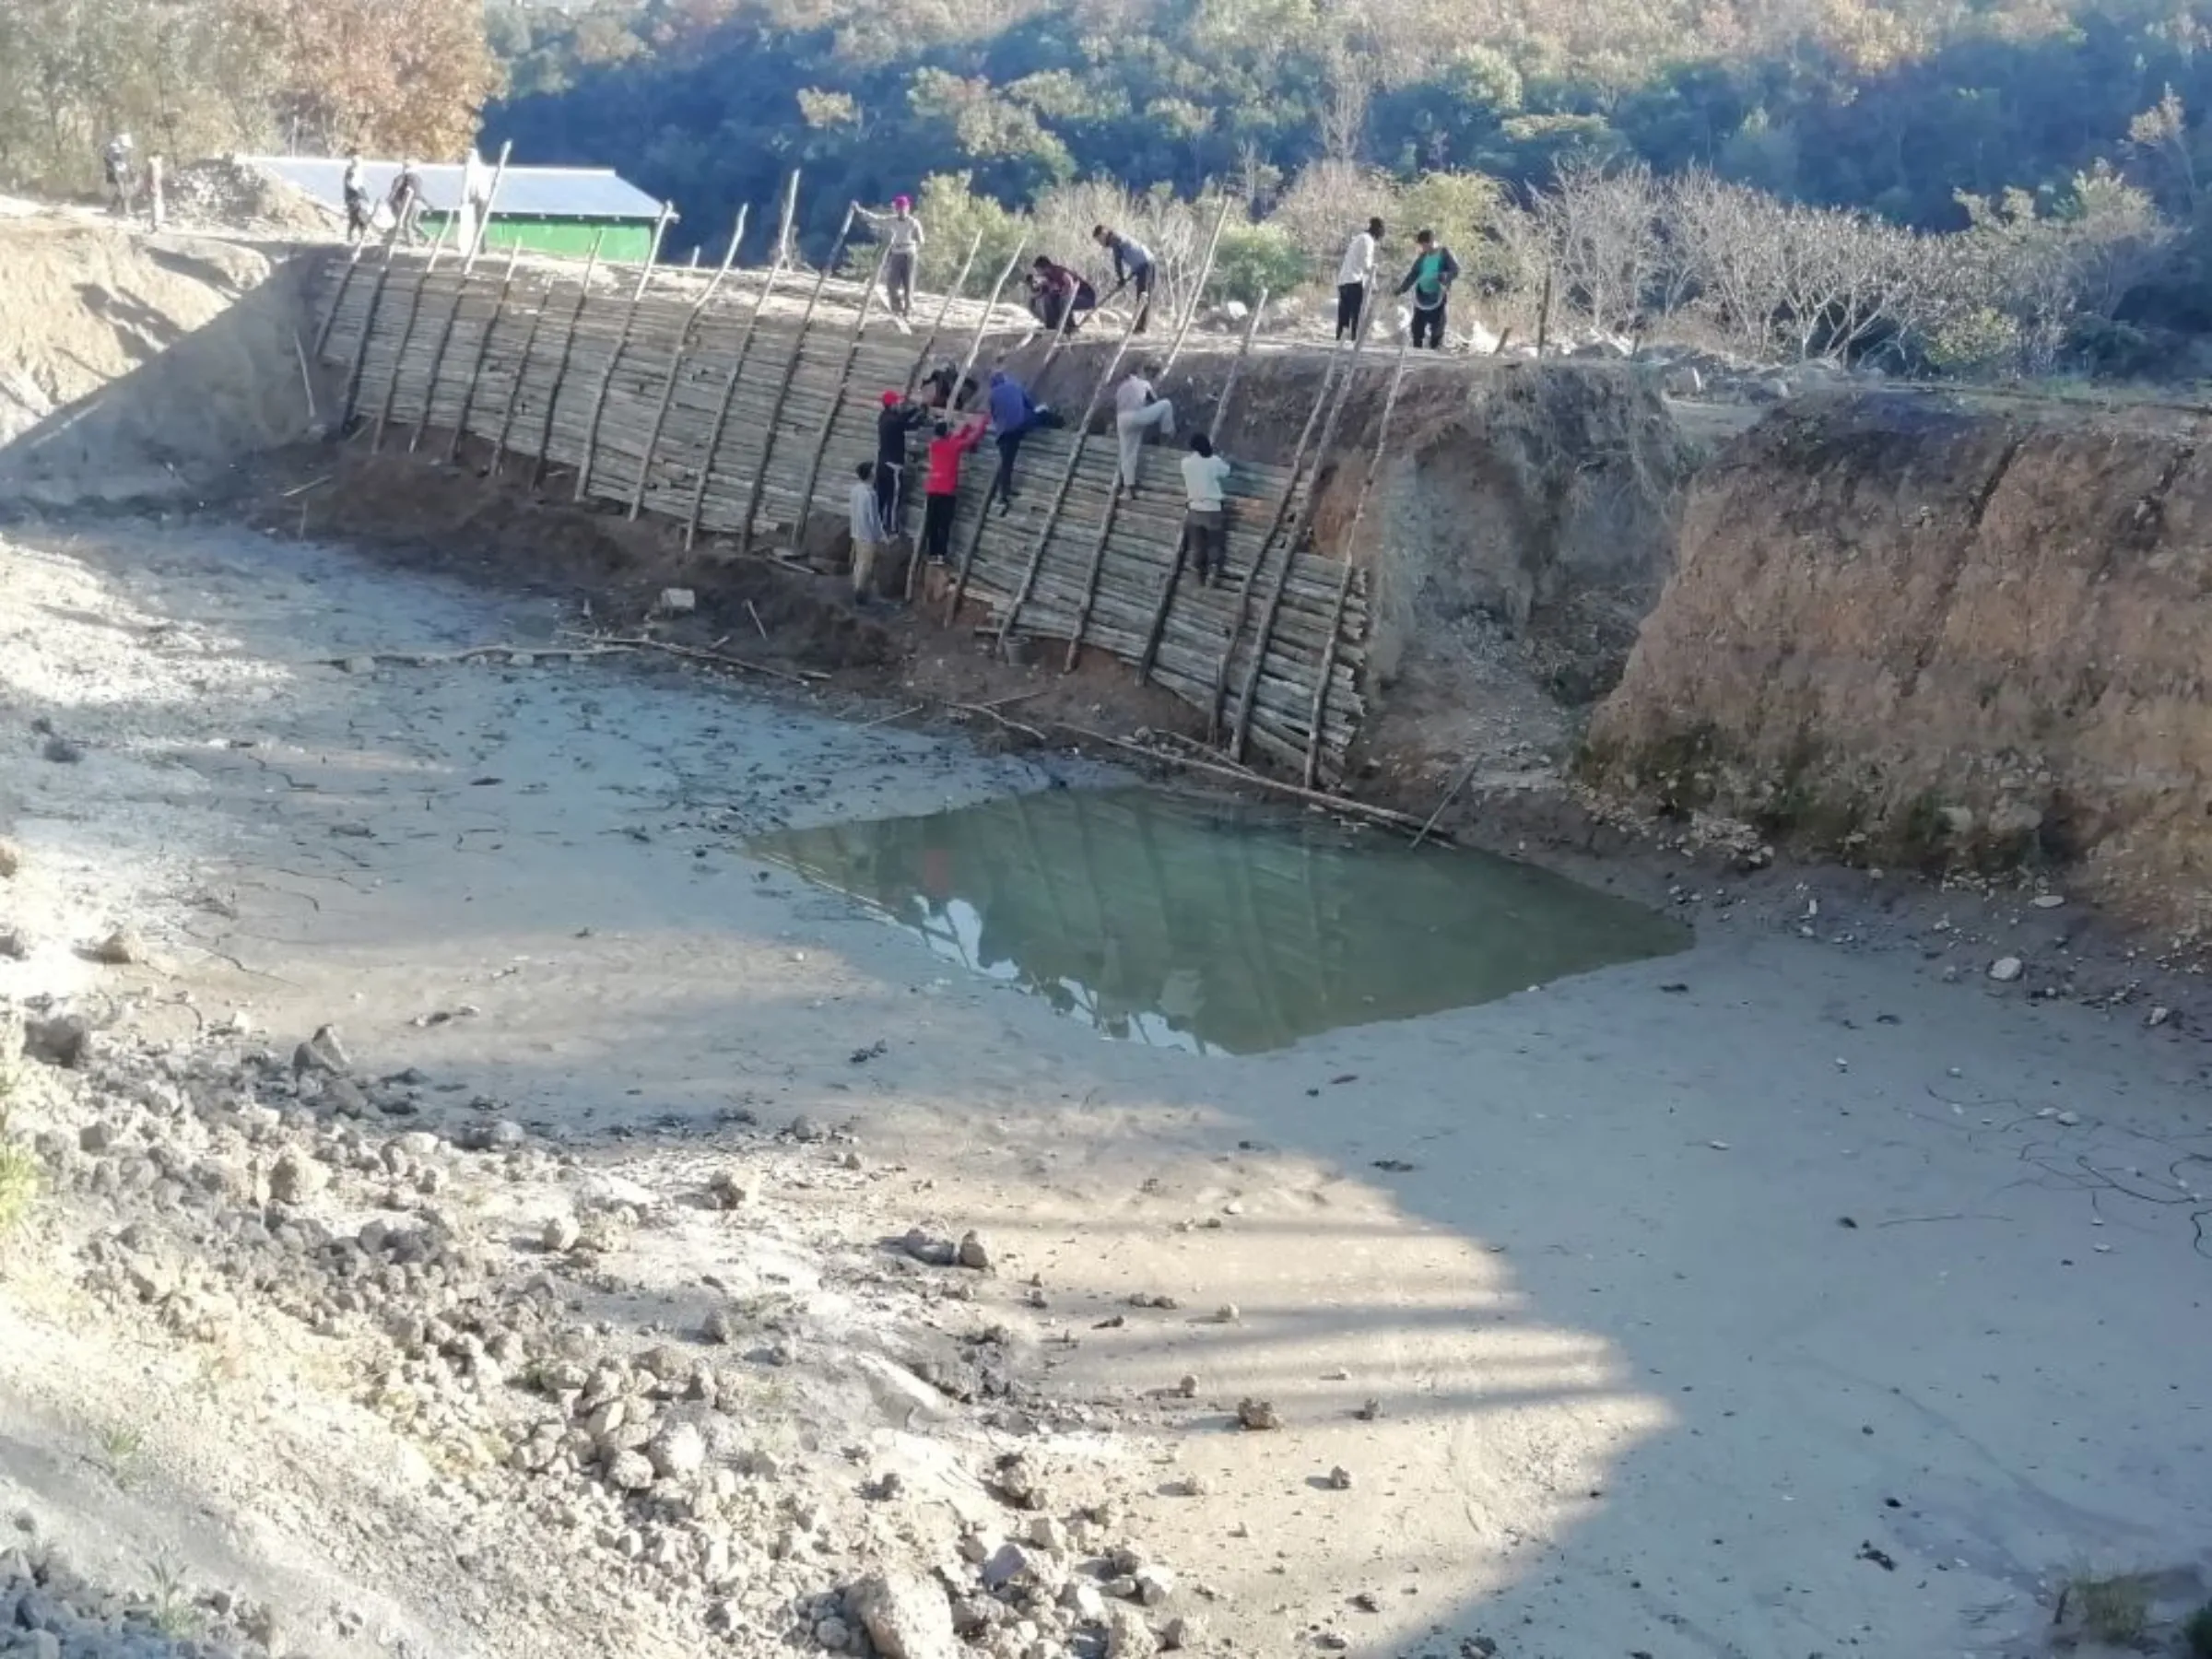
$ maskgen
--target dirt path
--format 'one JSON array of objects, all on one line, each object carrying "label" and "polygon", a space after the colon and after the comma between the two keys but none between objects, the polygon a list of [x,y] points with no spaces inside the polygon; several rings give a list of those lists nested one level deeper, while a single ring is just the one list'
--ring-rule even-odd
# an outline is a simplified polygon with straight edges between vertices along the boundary
[{"label": "dirt path", "polygon": [[[2049,1622],[2051,1592],[2077,1567],[2202,1565],[2212,1530],[2205,1377],[2212,1372],[2212,1107],[2195,1040],[2074,1006],[2027,1007],[1988,982],[1937,984],[1903,961],[1716,919],[1694,952],[1411,1023],[1342,1031],[1258,1059],[1207,1061],[1100,1041],[1030,998],[951,972],[905,938],[742,854],[745,833],[1092,781],[1077,761],[994,759],[629,662],[329,666],[324,659],[549,641],[554,614],[250,534],[131,524],[0,547],[0,793],[23,865],[0,894],[30,954],[0,963],[0,994],[62,994],[118,1013],[112,1038],[191,1044],[236,1016],[279,1052],[334,1021],[361,1077],[418,1075],[419,1122],[454,1134],[512,1119],[543,1159],[451,1177],[494,1239],[534,1236],[592,1180],[630,1182],[646,1222],[606,1257],[606,1327],[693,1329],[702,1272],[795,1310],[748,1383],[747,1432],[782,1442],[783,1502],[828,1504],[837,1546],[777,1556],[745,1601],[735,1652],[767,1652],[816,1621],[788,1606],[894,1558],[961,1574],[964,1528],[991,1549],[1031,1525],[982,1489],[991,1459],[1021,1451],[1041,1473],[1047,1514],[1092,1508],[1095,1537],[1174,1571],[1147,1617],[1210,1651],[1411,1655],[2018,1654]],[[706,1625],[656,1625],[623,1537],[555,1548],[488,1484],[433,1467],[406,1498],[382,1475],[410,1433],[307,1364],[243,1417],[228,1388],[276,1389],[290,1335],[194,1394],[156,1340],[75,1297],[66,1275],[11,1290],[0,1338],[0,1444],[43,1444],[73,1419],[100,1465],[98,1411],[39,1357],[63,1351],[118,1376],[114,1406],[146,1405],[149,1495],[106,1519],[84,1477],[0,1453],[0,1474],[77,1548],[124,1570],[203,1513],[263,1515],[194,1571],[309,1610],[314,1653],[386,1634],[424,1653],[553,1653],[578,1615],[680,1646]],[[1087,1653],[1109,1626],[994,1613],[978,1652]],[[996,1271],[957,1280],[879,1247],[910,1229],[986,1239]],[[913,1381],[930,1331],[993,1378],[957,1406]],[[764,1218],[738,1229],[683,1198],[725,1169],[744,1169]],[[145,937],[147,964],[100,966],[74,949],[126,923]],[[324,1540],[312,1517],[378,1492],[377,1524]],[[1280,1432],[1237,1431],[1243,1398],[1273,1402]],[[903,1491],[887,1505],[853,1490],[890,1472]],[[83,758],[50,761],[39,718]]]}]

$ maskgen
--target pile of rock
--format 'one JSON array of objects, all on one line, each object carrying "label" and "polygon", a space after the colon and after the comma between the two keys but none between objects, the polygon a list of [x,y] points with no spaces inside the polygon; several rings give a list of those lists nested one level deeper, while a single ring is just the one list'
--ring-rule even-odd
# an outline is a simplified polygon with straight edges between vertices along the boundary
[{"label": "pile of rock", "polygon": [[174,169],[164,180],[165,206],[173,222],[222,228],[312,234],[326,234],[335,228],[336,217],[293,185],[235,156],[195,161]]}]

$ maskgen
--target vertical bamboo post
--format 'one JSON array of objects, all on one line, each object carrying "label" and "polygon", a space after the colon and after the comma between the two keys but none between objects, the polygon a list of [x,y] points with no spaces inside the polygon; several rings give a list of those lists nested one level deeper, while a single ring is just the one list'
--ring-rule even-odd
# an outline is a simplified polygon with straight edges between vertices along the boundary
[{"label": "vertical bamboo post", "polygon": [[[1079,660],[1121,499],[1117,469],[1117,488],[1109,492],[1088,562],[1082,594],[1064,659],[1063,672],[1072,672]],[[1209,236],[1194,286],[1184,305],[1171,348],[1158,378],[1164,382],[1179,357],[1210,274],[1232,204],[1225,197]],[[1170,586],[1173,581],[1173,569],[1171,565]],[[1117,466],[1118,470],[1118,424],[1117,420]]]},{"label": "vertical bamboo post", "polygon": [[[531,360],[546,312],[550,309],[555,290],[554,279],[548,278],[526,329],[487,474],[488,482],[498,478],[520,404]],[[569,343],[572,341],[575,323],[589,295],[605,234],[603,229],[596,232],[584,267],[577,303],[572,312],[555,379],[548,394],[547,426],[549,431],[552,402],[558,395],[561,378],[565,373]]]},{"label": "vertical bamboo post", "polygon": [[1324,732],[1328,693],[1356,570],[1354,561],[1359,529],[1381,469],[1394,409],[1406,376],[1411,333],[1401,343],[1379,420],[1375,443],[1344,539],[1344,566],[1331,614],[1331,621],[1310,707],[1310,735],[1302,778],[1303,787],[1313,789],[1324,746]]},{"label": "vertical bamboo post", "polygon": [[394,347],[391,371],[386,382],[371,439],[371,453],[381,451],[384,430],[394,411],[397,390],[420,311],[423,293],[436,269],[447,234],[457,220],[450,215],[441,225],[440,233],[410,294],[406,318]]},{"label": "vertical bamboo post", "polygon": [[1233,204],[1231,199],[1225,196],[1207,241],[1194,286],[1185,305],[1169,352],[1160,371],[1160,380],[1165,381],[1179,359],[1213,270],[1218,253]]},{"label": "vertical bamboo post", "polygon": [[1553,275],[1551,267],[1547,265],[1541,288],[1535,346],[1535,357],[1540,361],[1547,353],[1553,289]]},{"label": "vertical bamboo post", "polygon": [[521,249],[518,243],[512,250],[489,317],[485,322],[463,391],[461,400],[446,448],[444,460],[450,465],[455,458],[474,409],[477,385],[488,366],[491,341],[504,316],[519,265]]},{"label": "vertical bamboo post", "polygon": [[359,335],[356,341],[337,429],[343,433],[355,419],[365,373],[366,359],[382,307],[394,261],[394,244],[388,242],[377,279],[371,292]]},{"label": "vertical bamboo post", "polygon": [[593,258],[587,264],[583,285],[569,318],[535,443],[530,488],[538,488],[549,468],[553,431],[559,398],[565,390],[572,362],[574,347],[591,297],[591,279],[600,246],[604,239],[603,232],[595,237]]},{"label": "vertical bamboo post", "polygon": [[1368,333],[1364,326],[1347,360],[1347,371],[1330,409],[1315,451],[1314,476],[1296,521],[1283,547],[1283,559],[1261,618],[1253,651],[1241,689],[1240,705],[1230,749],[1231,759],[1242,759],[1253,714],[1255,694],[1290,573],[1300,548],[1309,536],[1319,501],[1319,477],[1350,394]]},{"label": "vertical bamboo post", "polygon": [[846,353],[824,414],[814,436],[806,478],[799,496],[797,518],[791,535],[791,548],[795,553],[803,551],[806,534],[827,447],[846,395],[866,324],[881,281],[888,249],[878,257],[876,269],[865,292],[848,339]]},{"label": "vertical bamboo post", "polygon": [[750,204],[743,204],[736,220],[725,254],[715,275],[698,295],[673,344],[667,371],[628,502],[627,518],[634,521],[640,514],[649,478],[653,459],[673,403],[683,359],[691,347],[700,318],[733,265],[747,226]]},{"label": "vertical bamboo post", "polygon": [[642,264],[620,327],[596,386],[578,467],[572,500],[581,503],[588,492],[596,457],[595,453],[606,398],[635,325],[641,305],[658,260],[663,237],[674,215],[672,205],[664,204],[657,218],[647,257]]},{"label": "vertical bamboo post", "polygon": [[[475,265],[485,241],[485,231],[512,149],[512,142],[502,145],[487,200],[484,223],[475,223],[465,250],[453,304],[447,313],[430,365],[421,415],[415,423],[407,444],[410,454],[418,448],[422,434],[432,418],[442,366],[453,339]],[[520,249],[516,247],[507,268],[507,279],[511,281]]]},{"label": "vertical bamboo post", "polygon": [[[957,399],[959,385],[972,374],[990,324],[1006,286],[1028,247],[1026,235],[1017,244],[990,297],[981,312],[967,353],[954,382],[953,398]],[[965,547],[943,617],[948,626],[958,613],[988,518],[987,511],[980,513]],[[947,415],[954,413],[948,403]]]},{"label": "vertical bamboo post", "polygon": [[1218,741],[1226,699],[1228,676],[1248,617],[1253,589],[1292,509],[1304,473],[1305,462],[1337,380],[1339,364],[1347,359],[1347,354],[1332,347],[1327,359],[1324,378],[1293,453],[1288,479],[1252,565],[1239,585],[1237,605],[1216,669],[1208,704],[1208,741]]},{"label": "vertical bamboo post", "polygon": [[[1002,650],[1008,649],[1017,621],[1032,591],[1045,557],[1051,536],[1077,476],[1088,440],[1090,425],[1135,335],[1135,318],[1133,314],[1100,376],[1096,380],[1073,434],[1068,457],[1040,529],[1033,550],[1000,625],[999,641]],[[1112,516],[1112,498],[1110,494],[1108,518]]]},{"label": "vertical bamboo post", "polygon": [[735,397],[763,311],[775,286],[789,261],[800,172],[795,169],[788,180],[773,260],[740,337],[700,461],[686,521],[684,541],[687,551],[694,545],[714,463],[733,408]]},{"label": "vertical bamboo post", "polygon": [[782,413],[799,367],[811,324],[831,275],[844,249],[857,213],[857,205],[851,205],[828,258],[822,264],[801,318],[767,418],[761,454],[748,494],[746,509],[737,532],[740,554],[750,552],[755,524],[764,499]]},{"label": "vertical bamboo post", "polygon": [[165,160],[162,155],[156,153],[149,159],[149,224],[152,230],[159,232],[166,228],[165,180]]},{"label": "vertical bamboo post", "polygon": [[[1170,566],[1147,631],[1145,641],[1136,668],[1140,685],[1148,681],[1154,668],[1168,617],[1183,566],[1183,548],[1179,542],[1176,557]],[[1209,439],[1217,444],[1257,331],[1269,294],[1264,288],[1251,315],[1226,382],[1217,404],[1208,429]],[[1111,514],[1106,525],[1100,527],[1101,547],[1111,524]]]},{"label": "vertical bamboo post", "polygon": [[963,288],[981,249],[982,232],[979,229],[972,238],[968,253],[952,284],[946,290],[929,333],[925,335],[905,383],[905,392],[911,396],[927,365],[928,359],[948,318],[956,299]]},{"label": "vertical bamboo post", "polygon": [[350,287],[353,276],[360,262],[362,244],[357,243],[350,249],[328,311],[319,325],[312,354],[317,360],[321,360]]}]

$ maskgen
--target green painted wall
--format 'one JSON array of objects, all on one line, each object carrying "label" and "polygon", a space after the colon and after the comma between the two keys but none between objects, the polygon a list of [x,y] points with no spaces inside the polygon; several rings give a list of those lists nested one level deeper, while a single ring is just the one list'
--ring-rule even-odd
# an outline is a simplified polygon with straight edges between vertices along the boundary
[{"label": "green painted wall", "polygon": [[[485,240],[486,248],[522,247],[527,252],[581,258],[590,255],[594,238],[605,232],[599,254],[602,263],[641,263],[651,252],[653,227],[651,220],[555,218],[494,214]],[[444,215],[426,214],[423,223],[426,235],[434,238],[441,234]]]}]

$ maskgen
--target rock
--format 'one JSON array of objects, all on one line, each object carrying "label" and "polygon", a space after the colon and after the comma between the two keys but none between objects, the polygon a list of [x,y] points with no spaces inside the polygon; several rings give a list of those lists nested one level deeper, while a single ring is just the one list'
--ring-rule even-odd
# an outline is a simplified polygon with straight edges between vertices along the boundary
[{"label": "rock", "polygon": [[82,761],[86,754],[85,746],[57,734],[47,737],[41,750],[42,758],[48,761],[59,764],[75,764]]},{"label": "rock", "polygon": [[724,1345],[735,1342],[744,1332],[744,1323],[733,1310],[726,1306],[718,1306],[708,1312],[702,1324],[702,1333],[708,1341]]},{"label": "rock", "polygon": [[1327,1485],[1334,1490],[1349,1490],[1353,1484],[1353,1478],[1349,1471],[1342,1466],[1336,1466],[1332,1469],[1327,1478]]},{"label": "rock", "polygon": [[29,947],[20,931],[11,926],[0,926],[0,957],[18,960],[26,959],[29,953]]},{"label": "rock", "polygon": [[377,660],[372,654],[355,654],[344,658],[339,665],[342,671],[350,675],[369,675],[376,671]]},{"label": "rock", "polygon": [[1196,1649],[1203,1643],[1206,1633],[1206,1625],[1203,1618],[1193,1615],[1183,1615],[1168,1621],[1160,1632],[1162,1649],[1169,1651],[1185,1651]]},{"label": "rock", "polygon": [[829,1130],[811,1116],[803,1114],[794,1119],[788,1130],[791,1138],[803,1144],[818,1143],[828,1138]]},{"label": "rock", "polygon": [[110,1150],[114,1145],[114,1131],[112,1125],[103,1121],[96,1121],[85,1124],[80,1128],[78,1138],[79,1149],[88,1154],[98,1154]]},{"label": "rock", "polygon": [[676,615],[689,614],[697,609],[696,591],[687,588],[670,587],[661,591],[656,608],[664,614]]},{"label": "rock", "polygon": [[1149,1659],[1159,1652],[1159,1643],[1141,1613],[1129,1606],[1116,1606],[1109,1613],[1107,1620],[1107,1659]]},{"label": "rock", "polygon": [[126,966],[142,963],[147,959],[147,950],[143,940],[135,933],[127,928],[117,928],[92,947],[90,954],[94,959],[105,965]]},{"label": "rock", "polygon": [[331,1179],[330,1169],[310,1154],[294,1150],[284,1153],[270,1171],[270,1193],[272,1201],[277,1204],[294,1206],[305,1203],[327,1188]]},{"label": "rock", "polygon": [[2078,1126],[2081,1121],[2080,1114],[2071,1111],[2061,1111],[2053,1114],[2053,1121],[2061,1126],[2067,1127]]},{"label": "rock", "polygon": [[315,1073],[335,1076],[348,1074],[352,1068],[349,1058],[343,1047],[335,1027],[325,1024],[319,1027],[310,1039],[295,1047],[291,1065],[296,1076]]},{"label": "rock", "polygon": [[1275,1430],[1283,1427],[1280,1416],[1271,1402],[1247,1397],[1240,1401],[1237,1410],[1238,1421],[1243,1429],[1253,1431]]},{"label": "rock", "polygon": [[637,1451],[628,1450],[616,1453],[606,1461],[606,1474],[607,1482],[621,1491],[643,1491],[651,1487],[655,1477],[654,1466],[646,1455]]},{"label": "rock", "polygon": [[991,1253],[976,1231],[971,1230],[961,1236],[957,1249],[956,1263],[961,1267],[982,1272],[990,1271],[993,1265]]},{"label": "rock", "polygon": [[10,841],[0,839],[0,878],[13,878],[21,868],[22,857],[19,848]]},{"label": "rock", "polygon": [[553,1253],[565,1253],[576,1248],[582,1231],[573,1218],[563,1215],[547,1220],[541,1234],[541,1242],[545,1250]]},{"label": "rock", "polygon": [[1069,1583],[1061,1594],[1061,1603],[1074,1617],[1077,1622],[1085,1624],[1103,1624],[1109,1616],[1109,1606],[1101,1591],[1095,1583],[1083,1580],[1076,1580]]},{"label": "rock", "polygon": [[456,1139],[465,1149],[483,1152],[513,1150],[526,1144],[527,1133],[520,1124],[505,1118],[486,1124],[469,1124]]},{"label": "rock", "polygon": [[2007,956],[1997,959],[1987,971],[1988,979],[2002,983],[2009,983],[2020,979],[2024,971],[2024,964],[2021,959],[2016,956]]},{"label": "rock", "polygon": [[78,1015],[64,1014],[24,1020],[23,1052],[35,1060],[70,1069],[82,1069],[92,1056],[93,1032],[88,1021]]},{"label": "rock", "polygon": [[833,1652],[842,1652],[851,1644],[851,1628],[844,1619],[832,1616],[818,1621],[814,1628],[814,1638],[820,1646]]},{"label": "rock", "polygon": [[1072,1546],[1067,1527],[1053,1516],[1041,1514],[1031,1517],[1028,1524],[1027,1536],[1032,1546],[1054,1555],[1065,1555]]},{"label": "rock", "polygon": [[955,1634],[950,1606],[943,1592],[929,1579],[911,1570],[895,1569],[862,1581],[845,1594],[846,1615],[862,1625],[884,1659],[960,1659],[962,1652]]},{"label": "rock", "polygon": [[717,1172],[711,1181],[709,1190],[718,1207],[726,1210],[742,1209],[757,1200],[757,1193],[736,1171],[725,1170]]},{"label": "rock", "polygon": [[683,1479],[695,1475],[703,1467],[707,1453],[706,1443],[699,1430],[688,1422],[677,1422],[665,1427],[647,1446],[646,1451],[655,1471],[664,1478]]},{"label": "rock", "polygon": [[1036,1563],[1020,1545],[1009,1542],[1002,1545],[979,1564],[979,1573],[985,1587],[995,1593],[1015,1582],[1036,1577]]},{"label": "rock", "polygon": [[2063,894],[2052,893],[2043,893],[2033,898],[2030,902],[2035,908],[2048,910],[2062,908],[2067,901]]},{"label": "rock", "polygon": [[1140,1565],[1135,1570],[1134,1576],[1138,1598],[1147,1606],[1157,1606],[1163,1604],[1172,1595],[1175,1584],[1174,1575],[1167,1569],[1154,1564]]},{"label": "rock", "polygon": [[1026,1510],[1041,1507],[1041,1492],[1038,1477],[1027,1460],[1018,1453],[1010,1453],[1001,1458],[985,1483],[988,1489],[1011,1507]]}]

